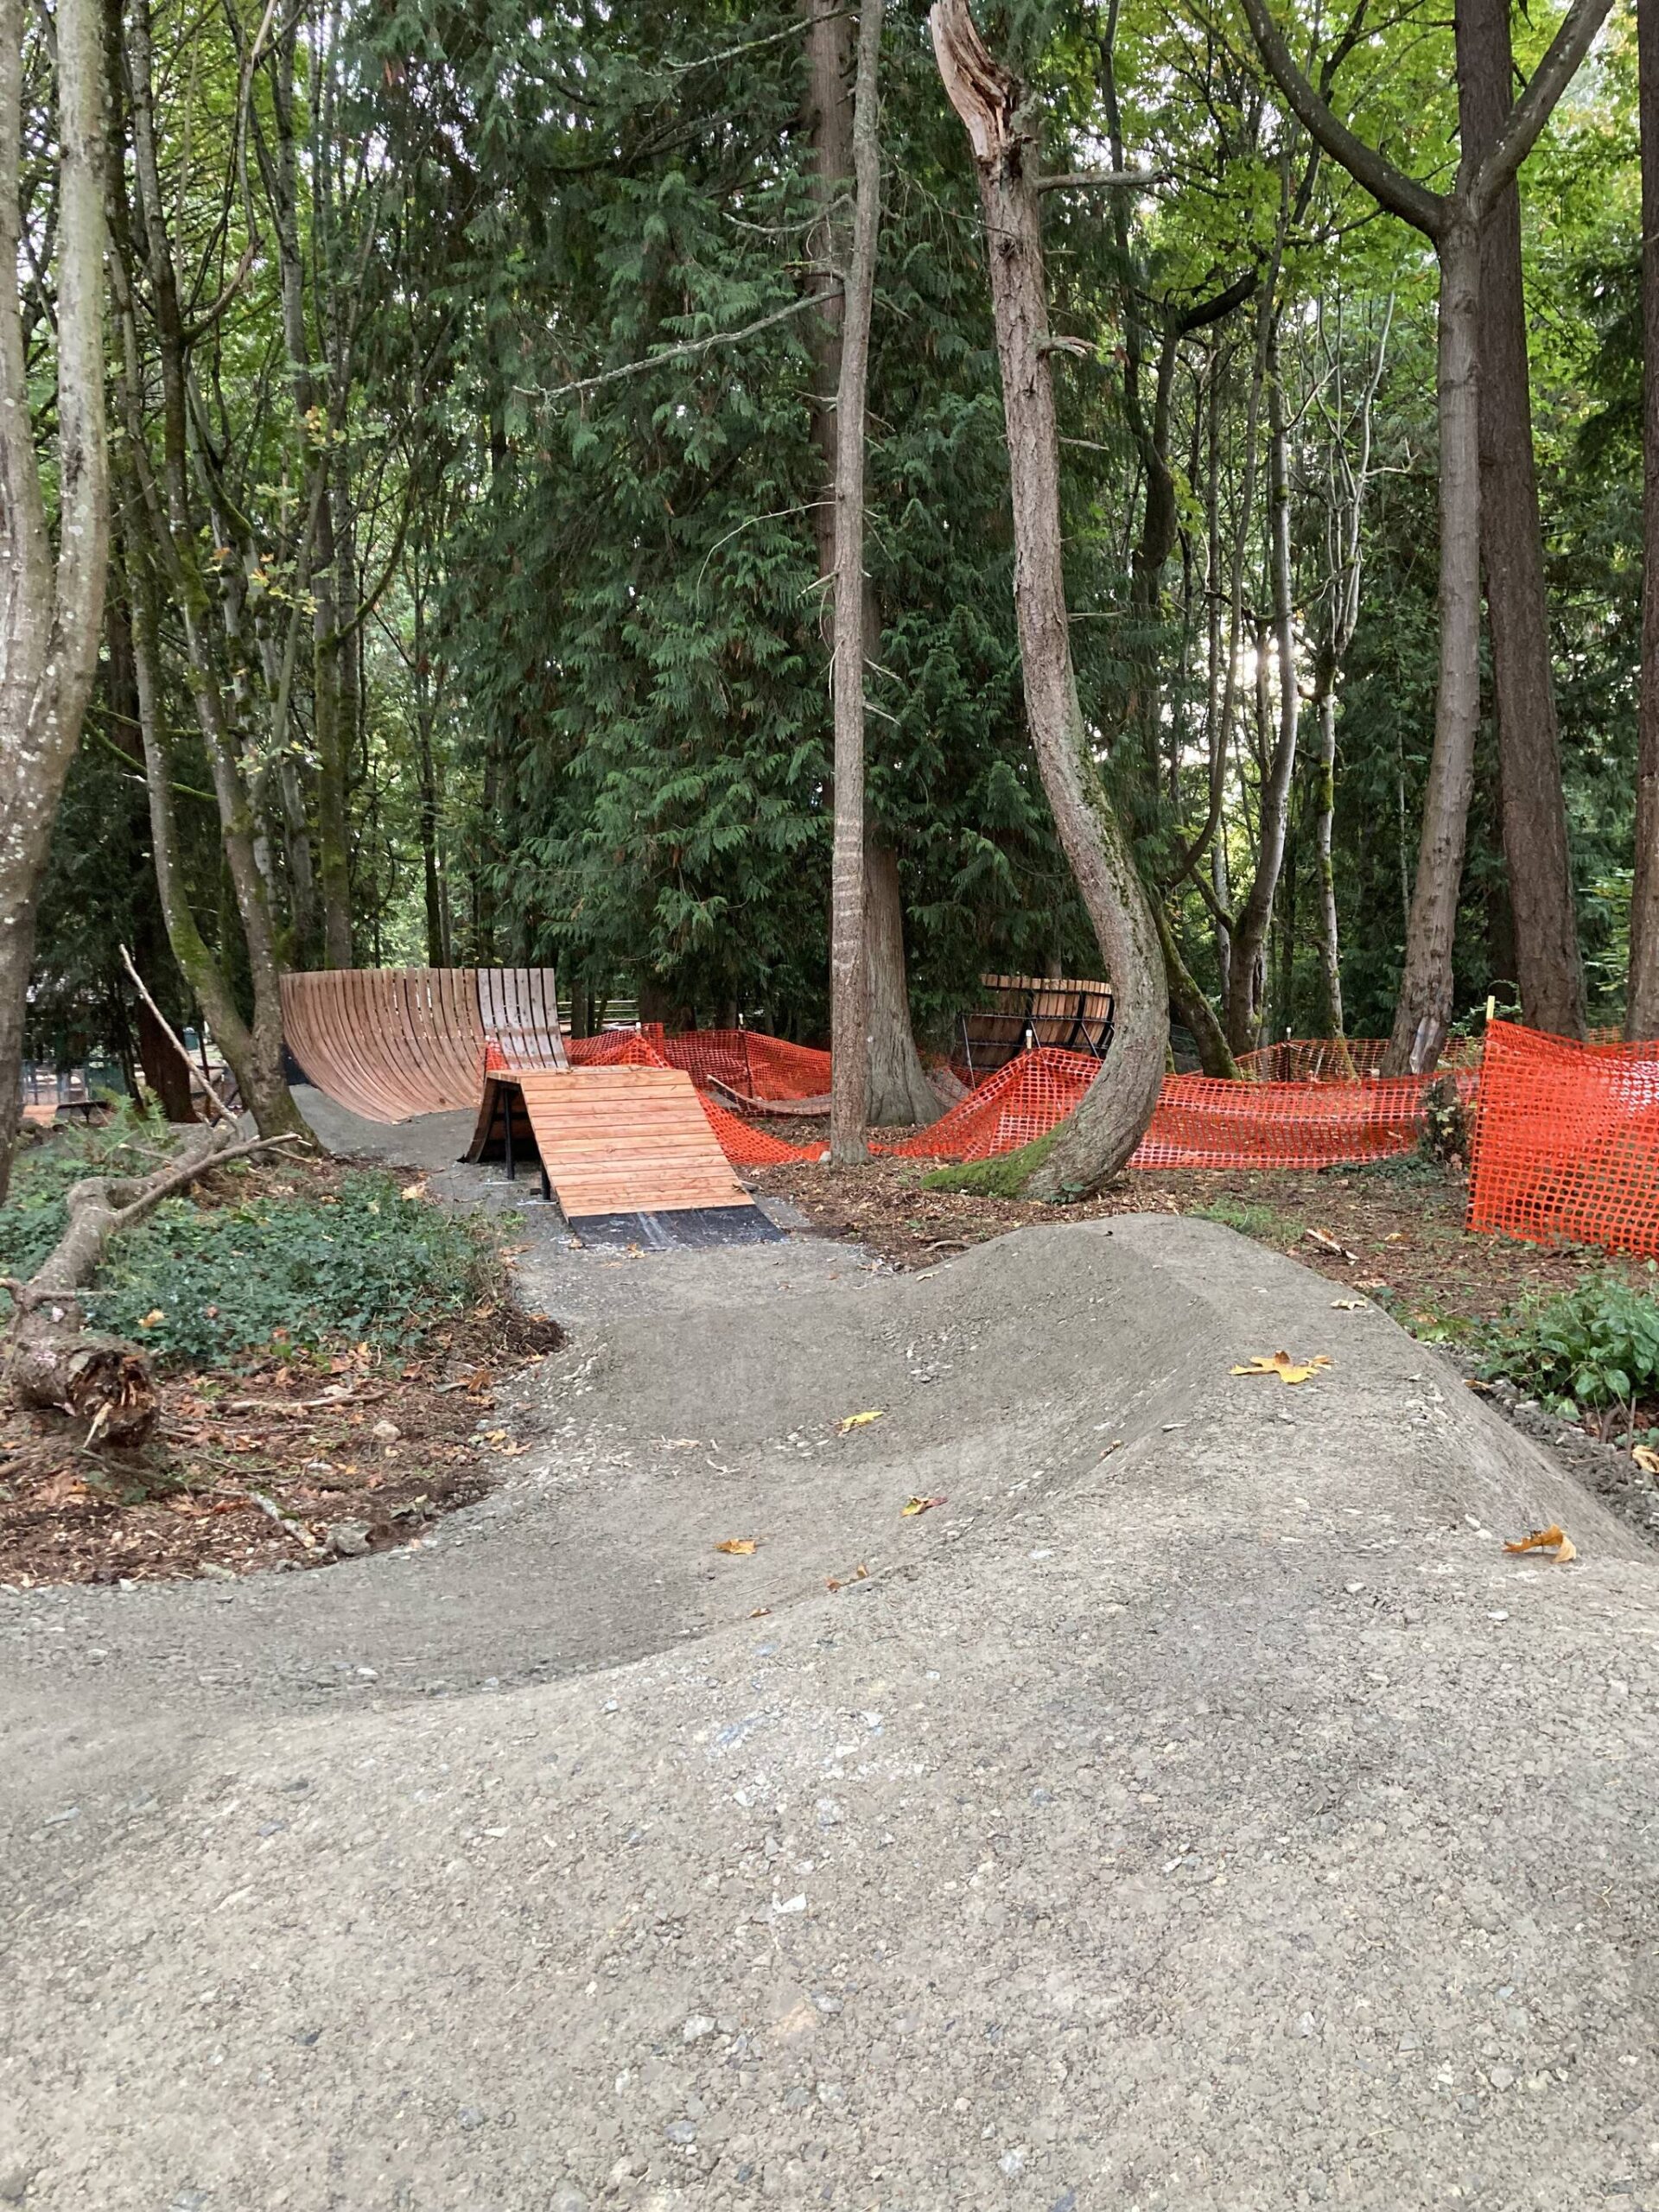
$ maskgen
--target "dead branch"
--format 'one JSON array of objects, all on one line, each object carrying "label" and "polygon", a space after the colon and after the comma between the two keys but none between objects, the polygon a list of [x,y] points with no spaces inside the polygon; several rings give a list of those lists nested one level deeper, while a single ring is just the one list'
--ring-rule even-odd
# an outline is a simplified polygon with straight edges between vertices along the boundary
[{"label": "dead branch", "polygon": [[86,1330],[82,1298],[111,1241],[212,1169],[296,1139],[286,1135],[235,1143],[233,1122],[198,1131],[163,1166],[144,1178],[92,1177],[72,1186],[66,1196],[67,1224],[59,1243],[29,1281],[3,1280],[16,1312],[3,1370],[5,1382],[21,1404],[61,1410],[88,1422],[86,1442],[130,1450],[146,1440],[156,1419],[158,1402],[148,1358],[137,1346]]},{"label": "dead branch", "polygon": [[126,946],[123,944],[119,947],[120,955],[131,980],[168,1041],[184,1061],[193,1083],[199,1073],[210,1105],[226,1121],[233,1124],[237,1117],[208,1081],[205,1064],[199,1071],[188,1051],[166,1019],[143,981]]}]

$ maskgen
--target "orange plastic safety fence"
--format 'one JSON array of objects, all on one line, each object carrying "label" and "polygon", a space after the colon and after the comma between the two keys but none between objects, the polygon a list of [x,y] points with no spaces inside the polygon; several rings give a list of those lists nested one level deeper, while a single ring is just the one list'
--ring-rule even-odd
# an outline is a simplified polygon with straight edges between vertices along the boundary
[{"label": "orange plastic safety fence", "polygon": [[1039,1046],[1021,1054],[992,1075],[936,1122],[897,1145],[877,1147],[895,1156],[976,1160],[1013,1150],[1045,1135],[1076,1107],[1102,1065],[1089,1054]]},{"label": "orange plastic safety fence", "polygon": [[1166,1077],[1151,1126],[1130,1164],[1140,1168],[1309,1169],[1409,1151],[1416,1144],[1424,1123],[1424,1094],[1432,1079],[1422,1077],[1341,1082],[1324,1079],[1239,1084],[1197,1077]]},{"label": "orange plastic safety fence", "polygon": [[[1317,1168],[1337,1161],[1365,1160],[1412,1149],[1424,1124],[1423,1096],[1428,1079],[1234,1083],[1197,1077],[1166,1077],[1152,1124],[1130,1164],[1144,1169]],[[1077,1105],[1102,1066],[1089,1056],[1043,1047],[1018,1057],[931,1128],[891,1149],[899,1156],[977,1160],[1008,1151],[1045,1135]]]},{"label": "orange plastic safety fence", "polygon": [[590,1039],[569,1040],[567,1050],[573,1065],[615,1065],[620,1056],[618,1039],[644,1039],[654,1046],[661,1063],[685,1069],[701,1090],[712,1082],[738,1096],[768,1102],[792,1102],[827,1096],[830,1082],[830,1058],[827,1052],[747,1029],[695,1031],[670,1034],[654,1027],[644,1031],[611,1032]]},{"label": "orange plastic safety fence", "polygon": [[[1152,1124],[1130,1164],[1140,1168],[1305,1169],[1409,1151],[1421,1133],[1427,1077],[1397,1078],[1308,1073],[1298,1080],[1231,1083],[1196,1077],[1166,1077]],[[569,1043],[572,1065],[675,1065],[689,1066],[715,1135],[734,1165],[756,1166],[819,1160],[823,1146],[790,1144],[709,1096],[704,1085],[710,1081],[741,1096],[787,1096],[788,1084],[829,1086],[829,1057],[751,1032],[702,1032],[677,1036],[620,1031]],[[1004,1154],[1045,1135],[1075,1108],[1103,1066],[1090,1055],[1040,1046],[1007,1064],[931,1127],[895,1145],[872,1147],[893,1156],[967,1162]],[[1305,1069],[1331,1046],[1293,1039]],[[1360,1040],[1354,1050],[1373,1065],[1382,1052],[1381,1040]],[[1465,1072],[1457,1078],[1465,1102],[1473,1096],[1475,1077]]]},{"label": "orange plastic safety fence", "polygon": [[1537,1243],[1574,1240],[1647,1256],[1659,1256],[1659,1043],[1583,1045],[1496,1020],[1486,1032],[1471,1185],[1469,1226]]}]

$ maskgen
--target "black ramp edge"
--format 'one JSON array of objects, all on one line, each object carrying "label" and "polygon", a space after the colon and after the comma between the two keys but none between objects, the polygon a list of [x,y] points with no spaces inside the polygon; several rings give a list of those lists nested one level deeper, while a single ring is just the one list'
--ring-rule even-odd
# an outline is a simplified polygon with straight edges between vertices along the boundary
[{"label": "black ramp edge", "polygon": [[785,1235],[756,1205],[747,1204],[731,1206],[567,1217],[569,1228],[583,1243],[637,1245],[658,1249],[710,1248],[737,1243],[783,1241]]}]

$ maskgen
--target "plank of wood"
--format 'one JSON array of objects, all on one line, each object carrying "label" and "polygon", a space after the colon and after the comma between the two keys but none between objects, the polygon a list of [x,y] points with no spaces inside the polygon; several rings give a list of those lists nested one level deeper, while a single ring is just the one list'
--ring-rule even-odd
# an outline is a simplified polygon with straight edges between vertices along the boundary
[{"label": "plank of wood", "polygon": [[521,1089],[549,1181],[566,1217],[753,1205],[720,1148],[689,1075],[681,1070],[620,1067],[562,1071],[524,1070]]}]

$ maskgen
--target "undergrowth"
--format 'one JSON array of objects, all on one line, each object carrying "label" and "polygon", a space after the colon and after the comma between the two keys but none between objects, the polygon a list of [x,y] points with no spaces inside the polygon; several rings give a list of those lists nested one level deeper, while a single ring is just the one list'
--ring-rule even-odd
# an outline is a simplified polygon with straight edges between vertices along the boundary
[{"label": "undergrowth", "polygon": [[1484,1371],[1490,1376],[1502,1376],[1529,1389],[1569,1419],[1582,1410],[1659,1401],[1659,1300],[1653,1294],[1654,1262],[1649,1262],[1644,1287],[1610,1271],[1592,1274],[1568,1291],[1522,1306],[1487,1332]]},{"label": "undergrowth", "polygon": [[[279,1182],[270,1169],[233,1166],[216,1172],[210,1184],[174,1199],[114,1243],[84,1303],[89,1324],[143,1345],[162,1360],[221,1364],[273,1346],[302,1354],[342,1340],[406,1345],[492,1293],[499,1257],[483,1224],[461,1220],[428,1201],[402,1198],[397,1181],[381,1173],[284,1169]],[[61,1236],[67,1188],[89,1174],[145,1173],[157,1164],[165,1144],[156,1127],[129,1113],[99,1131],[63,1133],[20,1155],[8,1204],[0,1212],[0,1272],[27,1276]]]},{"label": "undergrowth", "polygon": [[939,1167],[922,1176],[923,1189],[963,1193],[1014,1200],[1025,1195],[1024,1185],[1046,1159],[1055,1141],[1056,1132],[1052,1131],[1013,1151],[980,1160]]},{"label": "undergrowth", "polygon": [[1300,1227],[1269,1206],[1243,1202],[1224,1193],[1192,1210],[1197,1217],[1211,1220],[1260,1241],[1279,1243],[1294,1243],[1301,1234]]},{"label": "undergrowth", "polygon": [[159,1164],[169,1141],[165,1127],[149,1121],[125,1103],[105,1126],[90,1128],[60,1128],[18,1147],[6,1203],[0,1209],[0,1273],[24,1278],[34,1273],[60,1239],[66,1224],[64,1194],[75,1182],[97,1174],[142,1175]]}]

